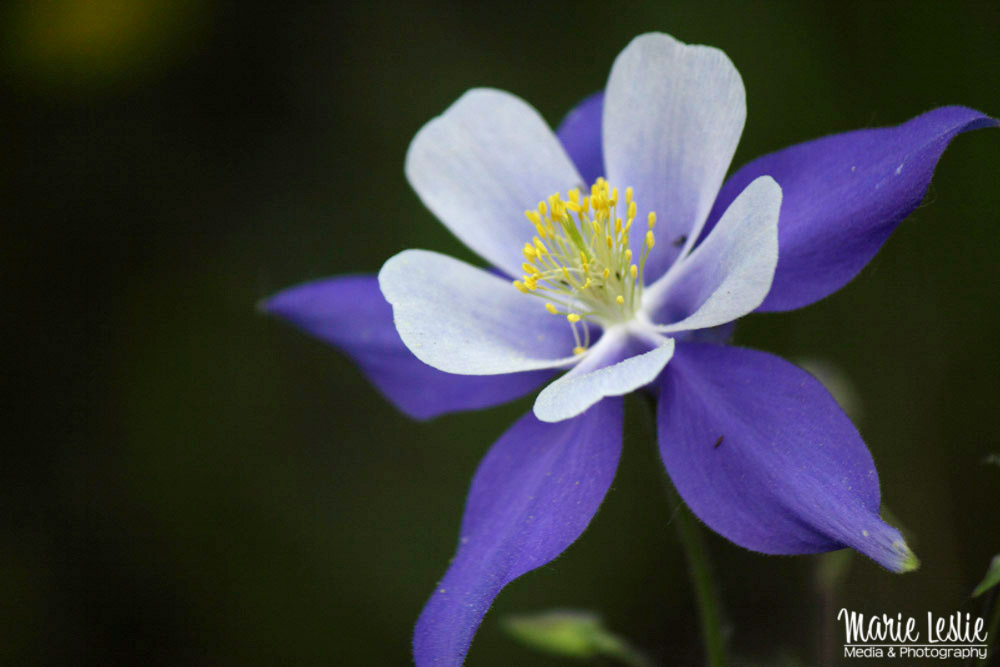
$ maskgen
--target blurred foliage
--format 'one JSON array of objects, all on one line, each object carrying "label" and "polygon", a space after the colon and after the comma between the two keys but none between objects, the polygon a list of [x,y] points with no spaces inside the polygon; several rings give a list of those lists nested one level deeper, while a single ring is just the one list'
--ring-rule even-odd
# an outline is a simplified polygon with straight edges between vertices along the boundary
[{"label": "blurred foliage", "polygon": [[1000,585],[1000,554],[993,557],[989,567],[982,581],[977,585],[972,594],[975,597],[981,596],[987,591],[992,588]]},{"label": "blurred foliage", "polygon": [[622,664],[637,667],[652,667],[650,663],[624,639],[607,630],[599,616],[591,612],[581,611],[556,610],[531,614],[508,615],[501,620],[504,629],[516,640],[533,649],[569,658],[584,659],[606,657]]},{"label": "blurred foliage", "polygon": [[[9,208],[0,262],[8,281],[5,332],[6,458],[0,470],[0,664],[407,664],[412,624],[453,552],[465,491],[481,455],[531,401],[414,424],[394,411],[343,356],[254,311],[257,300],[292,283],[334,273],[375,271],[388,256],[409,245],[470,256],[420,205],[401,173],[406,146],[417,129],[471,86],[491,85],[519,93],[554,123],[579,99],[602,86],[614,56],[639,32],[657,30],[726,50],[746,81],[749,117],[735,163],[819,134],[902,121],[936,105],[961,103],[1000,115],[1000,3],[837,3],[636,2],[612,13],[608,3],[354,3],[67,2],[7,4],[0,103],[7,145],[0,155],[0,198]],[[917,538],[922,570],[899,578],[858,557],[837,594],[840,604],[863,613],[948,613],[980,578],[985,555],[997,553],[997,474],[979,461],[1000,448],[996,378],[1000,373],[1000,298],[997,294],[1000,133],[983,131],[959,138],[944,156],[927,200],[855,281],[823,303],[792,313],[750,317],[737,331],[737,343],[794,358],[824,358],[848,377],[864,410],[863,433],[879,468],[883,496]],[[661,664],[698,664],[699,635],[656,453],[649,443],[628,441],[614,487],[588,531],[562,558],[508,587],[485,620],[468,658],[471,666],[560,664],[507,641],[497,621],[511,611],[565,605],[596,610]],[[777,655],[821,657],[824,628],[813,584],[819,557],[778,558],[751,553],[709,536],[737,653],[762,663]]]}]

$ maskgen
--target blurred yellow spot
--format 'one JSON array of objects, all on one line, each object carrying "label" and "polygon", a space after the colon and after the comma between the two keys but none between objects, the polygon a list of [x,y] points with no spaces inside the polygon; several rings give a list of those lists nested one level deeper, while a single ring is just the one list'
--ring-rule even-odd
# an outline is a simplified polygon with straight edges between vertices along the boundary
[{"label": "blurred yellow spot", "polygon": [[51,88],[54,92],[71,95],[81,89],[102,89],[114,84],[134,83],[164,68],[190,49],[204,33],[208,22],[208,0],[39,0],[16,3],[5,19],[4,34],[6,65],[17,74],[19,80]]}]

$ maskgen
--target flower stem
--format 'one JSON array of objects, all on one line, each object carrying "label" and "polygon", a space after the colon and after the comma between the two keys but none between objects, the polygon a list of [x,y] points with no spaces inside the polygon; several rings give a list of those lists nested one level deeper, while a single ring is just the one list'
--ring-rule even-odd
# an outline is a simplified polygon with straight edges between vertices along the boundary
[{"label": "flower stem", "polygon": [[[728,662],[725,630],[714,577],[700,523],[681,498],[668,477],[664,475],[665,485],[671,498],[671,504],[675,509],[673,521],[687,561],[689,577],[694,590],[701,628],[707,667],[726,667]],[[645,422],[652,425],[655,412],[655,401],[643,392],[646,417]],[[645,429],[652,434],[652,440],[656,449],[655,428]]]},{"label": "flower stem", "polygon": [[696,519],[677,493],[673,491],[676,507],[675,526],[687,560],[689,576],[694,590],[698,608],[706,659],[708,667],[725,667],[728,663],[726,647],[726,640],[716,586],[701,527]]}]

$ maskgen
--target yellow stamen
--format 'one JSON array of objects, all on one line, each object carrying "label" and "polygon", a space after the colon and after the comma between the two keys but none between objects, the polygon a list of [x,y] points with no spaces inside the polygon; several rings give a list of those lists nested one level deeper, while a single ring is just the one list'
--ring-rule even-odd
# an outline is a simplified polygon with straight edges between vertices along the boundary
[{"label": "yellow stamen", "polygon": [[[629,231],[638,211],[632,186],[620,191],[603,178],[598,178],[586,191],[574,187],[565,194],[555,193],[539,201],[536,209],[525,211],[525,216],[537,233],[522,247],[524,275],[512,284],[522,293],[531,293],[542,298],[548,313],[565,316],[572,328],[575,344],[574,353],[581,354],[589,348],[591,331],[585,320],[592,320],[602,328],[631,320],[641,307],[643,286],[640,275],[653,247],[652,233],[644,233],[641,260],[634,264]],[[656,216],[650,213],[647,217],[651,229]],[[616,207],[624,202],[624,212]]]},{"label": "yellow stamen", "polygon": [[578,356],[581,355],[586,352],[586,348],[581,346],[578,346],[573,349],[573,354]]}]

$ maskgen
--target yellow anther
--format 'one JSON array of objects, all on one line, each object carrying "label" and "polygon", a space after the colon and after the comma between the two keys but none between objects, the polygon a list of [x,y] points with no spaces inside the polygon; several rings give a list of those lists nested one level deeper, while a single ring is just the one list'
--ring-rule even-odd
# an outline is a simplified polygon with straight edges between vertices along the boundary
[{"label": "yellow anther", "polygon": [[656,222],[656,213],[651,211],[648,215],[648,226],[651,231],[654,227]]},{"label": "yellow anther", "polygon": [[652,231],[648,231],[645,239],[646,243],[650,249],[654,246],[654,236]]},{"label": "yellow anther", "polygon": [[[522,247],[524,276],[512,283],[518,291],[542,295],[547,313],[565,316],[573,327],[577,346],[573,352],[580,355],[588,349],[590,332],[584,327],[582,333],[575,324],[591,318],[601,326],[630,320],[641,306],[642,288],[638,280],[642,262],[633,263],[633,256],[639,253],[644,263],[652,246],[651,234],[644,234],[643,241],[647,247],[640,253],[631,249],[630,228],[636,215],[637,206],[633,187],[614,188],[602,176],[587,189],[573,188],[568,190],[565,199],[557,192],[539,201],[536,209],[524,212],[537,233]],[[618,202],[626,204],[621,216],[616,215]],[[561,304],[579,303],[574,313],[569,308]]]},{"label": "yellow anther", "polygon": [[573,349],[573,354],[576,355],[581,355],[586,352],[586,348],[579,346],[578,346]]}]

